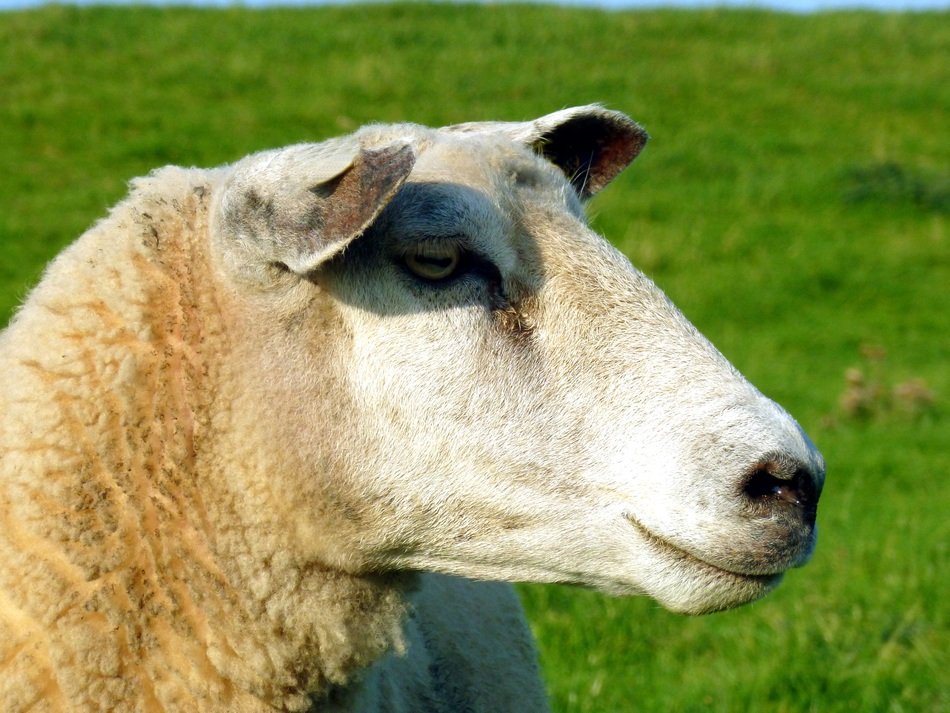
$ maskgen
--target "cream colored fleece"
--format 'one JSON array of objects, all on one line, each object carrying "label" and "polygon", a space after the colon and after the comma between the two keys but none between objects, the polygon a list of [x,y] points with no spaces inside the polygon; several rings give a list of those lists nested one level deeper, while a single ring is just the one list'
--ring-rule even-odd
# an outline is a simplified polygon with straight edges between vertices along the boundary
[{"label": "cream colored fleece", "polygon": [[133,195],[56,259],[0,340],[0,668],[0,710],[9,713],[28,710],[247,711],[306,708],[309,692],[345,682],[397,640],[404,607],[400,577],[357,577],[318,568],[297,558],[279,524],[283,514],[266,479],[268,471],[257,414],[238,411],[249,399],[228,361],[235,333],[207,257],[207,217],[215,173],[166,169],[134,184]]}]

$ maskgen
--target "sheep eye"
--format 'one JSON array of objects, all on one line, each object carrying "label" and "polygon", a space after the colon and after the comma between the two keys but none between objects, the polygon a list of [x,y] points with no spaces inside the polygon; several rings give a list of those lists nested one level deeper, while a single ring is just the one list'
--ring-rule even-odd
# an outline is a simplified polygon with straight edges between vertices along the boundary
[{"label": "sheep eye", "polygon": [[420,278],[431,281],[437,281],[447,279],[455,273],[461,263],[461,249],[456,245],[449,244],[437,245],[429,245],[424,243],[417,246],[414,253],[405,256],[404,261],[406,266],[410,272]]}]

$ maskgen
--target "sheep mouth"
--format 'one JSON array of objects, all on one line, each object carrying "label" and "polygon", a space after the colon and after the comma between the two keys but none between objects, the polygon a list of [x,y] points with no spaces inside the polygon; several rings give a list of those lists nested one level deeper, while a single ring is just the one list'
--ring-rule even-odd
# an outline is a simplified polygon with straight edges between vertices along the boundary
[{"label": "sheep mouth", "polygon": [[783,577],[783,571],[768,573],[752,573],[728,569],[703,559],[688,551],[676,545],[649,529],[632,514],[628,512],[623,516],[652,547],[665,555],[693,569],[698,569],[719,576],[725,576],[770,588],[776,584]]}]

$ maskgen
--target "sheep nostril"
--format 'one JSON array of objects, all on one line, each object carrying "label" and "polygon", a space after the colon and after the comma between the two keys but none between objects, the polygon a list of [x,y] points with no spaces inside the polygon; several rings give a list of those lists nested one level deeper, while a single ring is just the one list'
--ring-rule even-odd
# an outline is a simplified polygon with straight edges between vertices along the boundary
[{"label": "sheep nostril", "polygon": [[774,497],[780,494],[787,500],[791,490],[788,486],[787,481],[780,479],[772,474],[766,466],[759,466],[752,473],[746,481],[744,487],[745,494],[752,500],[760,500],[765,498]]},{"label": "sheep nostril", "polygon": [[758,465],[747,478],[743,487],[743,492],[748,499],[757,504],[766,507],[770,511],[776,508],[791,507],[800,510],[804,519],[813,521],[817,503],[817,488],[814,479],[804,467],[791,469],[783,464],[769,461]]}]

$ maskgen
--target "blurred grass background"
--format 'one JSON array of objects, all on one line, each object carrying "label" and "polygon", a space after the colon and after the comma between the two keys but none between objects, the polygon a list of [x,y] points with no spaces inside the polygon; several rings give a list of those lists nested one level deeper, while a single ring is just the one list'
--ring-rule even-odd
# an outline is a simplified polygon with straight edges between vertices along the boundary
[{"label": "blurred grass background", "polygon": [[521,592],[537,637],[555,711],[950,711],[947,613],[950,437],[947,414],[950,356],[950,261],[946,229],[950,192],[950,13],[884,14],[845,12],[803,16],[744,10],[606,12],[548,7],[394,5],[305,9],[49,8],[0,15],[0,325],[37,279],[45,262],[122,197],[128,179],[163,164],[216,165],[258,149],[344,133],[368,121],[413,121],[434,125],[480,119],[527,119],[570,105],[598,101],[634,115],[654,137],[640,160],[590,206],[594,224],[661,285],[697,326],[759,387],[791,410],[825,452],[830,474],[819,515],[821,535],[815,560],[765,600],[735,611],[692,620],[669,614],[647,599],[614,599],[575,589],[523,585]]}]

